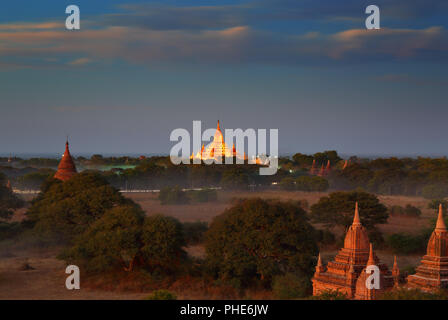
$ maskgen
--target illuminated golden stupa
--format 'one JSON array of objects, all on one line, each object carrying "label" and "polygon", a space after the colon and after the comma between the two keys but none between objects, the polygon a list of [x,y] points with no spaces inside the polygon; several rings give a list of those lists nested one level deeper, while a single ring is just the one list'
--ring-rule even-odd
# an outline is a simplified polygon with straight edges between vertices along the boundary
[{"label": "illuminated golden stupa", "polygon": [[236,150],[234,143],[232,147],[233,148],[229,148],[227,144],[225,143],[223,135],[220,128],[219,119],[217,123],[217,128],[212,141],[206,148],[203,144],[201,150],[201,151],[196,153],[196,156],[193,152],[189,159],[199,159],[203,160],[222,159],[228,157],[235,157],[241,159],[248,160],[244,153],[242,156]]}]

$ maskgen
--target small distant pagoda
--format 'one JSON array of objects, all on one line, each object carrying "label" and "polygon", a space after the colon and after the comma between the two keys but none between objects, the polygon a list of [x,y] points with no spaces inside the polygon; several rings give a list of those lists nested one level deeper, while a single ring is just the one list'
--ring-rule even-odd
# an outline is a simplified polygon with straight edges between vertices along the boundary
[{"label": "small distant pagoda", "polygon": [[58,167],[58,169],[54,176],[55,179],[58,179],[62,181],[66,181],[73,177],[77,172],[76,167],[70,153],[69,148],[69,144],[68,139],[66,143],[66,148]]},{"label": "small distant pagoda", "polygon": [[[375,299],[380,293],[393,287],[394,283],[393,275],[385,264],[381,263],[375,254],[369,240],[366,229],[362,226],[359,215],[358,207],[358,203],[356,203],[353,223],[348,230],[344,242],[344,246],[335,257],[333,261],[328,262],[326,268],[322,263],[320,255],[314,276],[312,280],[313,284],[313,295],[317,295],[328,290],[338,291],[346,295],[350,299],[361,299],[366,300]],[[366,269],[367,265],[376,265],[380,270],[380,289],[368,289],[365,285],[365,281],[367,276]]]},{"label": "small distant pagoda", "polygon": [[428,243],[426,255],[423,256],[420,266],[416,268],[416,273],[408,276],[407,280],[408,280],[407,286],[411,288],[417,288],[426,292],[436,291],[440,289],[448,289],[448,232],[443,217],[442,205],[440,203],[439,208],[437,221],[435,229],[432,233]]}]

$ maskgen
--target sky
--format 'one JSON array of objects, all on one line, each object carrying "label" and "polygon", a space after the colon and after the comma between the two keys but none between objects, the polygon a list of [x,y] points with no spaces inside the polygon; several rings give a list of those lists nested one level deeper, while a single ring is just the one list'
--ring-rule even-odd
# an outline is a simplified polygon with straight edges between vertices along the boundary
[{"label": "sky", "polygon": [[[279,150],[281,154],[310,153],[334,149],[343,154],[376,155],[448,155],[447,123],[448,115],[448,2],[441,0],[339,0],[266,0],[254,1],[180,0],[176,1],[72,0],[15,0],[2,3],[0,14],[0,154],[47,153],[63,153],[66,136],[70,137],[71,149],[74,154],[96,153],[111,154],[168,154],[174,144],[169,138],[172,130],[182,127],[192,132],[192,120],[201,120],[203,128],[213,128],[219,119],[223,128],[279,129]],[[81,30],[65,30],[66,5],[78,5],[81,13]],[[367,30],[365,8],[373,3],[380,8],[380,30]]]}]

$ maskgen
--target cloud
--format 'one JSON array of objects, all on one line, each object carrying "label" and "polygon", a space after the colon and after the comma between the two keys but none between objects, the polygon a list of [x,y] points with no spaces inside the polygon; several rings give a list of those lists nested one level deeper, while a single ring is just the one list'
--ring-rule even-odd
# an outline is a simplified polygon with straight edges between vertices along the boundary
[{"label": "cloud", "polygon": [[69,62],[68,64],[72,66],[82,66],[87,64],[91,62],[92,62],[92,60],[88,58],[79,58]]},{"label": "cloud", "polygon": [[211,30],[154,30],[135,27],[122,27],[85,28],[75,33],[60,29],[41,28],[47,23],[40,23],[33,29],[29,24],[27,28],[7,32],[6,24],[0,34],[0,63],[23,65],[54,66],[61,64],[76,66],[84,65],[94,60],[105,62],[113,60],[122,60],[132,63],[144,64],[163,63],[206,63],[228,64],[251,63],[284,64],[301,64],[344,63],[399,60],[448,61],[448,33],[443,27],[437,26],[421,29],[392,29],[384,28],[380,30],[350,29],[330,34],[325,34],[315,31],[299,34],[286,33],[255,29],[251,26],[243,25]]},{"label": "cloud", "polygon": [[64,27],[64,24],[59,22],[55,22],[49,21],[50,22],[34,23],[16,23],[4,24],[0,24],[0,31],[13,31],[34,30],[36,31],[41,30],[56,29],[60,29]]},{"label": "cloud", "polygon": [[[109,27],[114,26],[139,28],[155,30],[196,30],[229,28],[241,25],[255,25],[268,22],[311,21],[362,26],[366,15],[364,11],[366,7],[372,3],[367,0],[346,0],[342,1],[328,0],[258,0],[239,4],[199,6],[179,6],[164,4],[128,4],[118,6],[123,12],[112,14],[107,14],[97,17],[96,24]],[[448,2],[443,0],[381,0],[376,0],[374,4],[380,7],[382,20],[421,20],[433,17],[435,15],[448,11]]]}]

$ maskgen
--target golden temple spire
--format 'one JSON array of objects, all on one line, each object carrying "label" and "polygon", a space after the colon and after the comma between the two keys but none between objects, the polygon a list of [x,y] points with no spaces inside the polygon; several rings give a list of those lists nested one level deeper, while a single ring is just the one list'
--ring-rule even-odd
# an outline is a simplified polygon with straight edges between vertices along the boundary
[{"label": "golden temple spire", "polygon": [[358,204],[358,202],[356,202],[355,205],[355,212],[353,221],[353,225],[360,225],[361,223],[359,215]]},{"label": "golden temple spire", "polygon": [[221,131],[220,127],[220,123],[218,119],[217,124],[217,131]]},{"label": "golden temple spire", "polygon": [[443,230],[447,231],[446,226],[443,217],[443,210],[442,205],[440,202],[439,207],[438,216],[436,226],[436,230],[442,231]]}]

